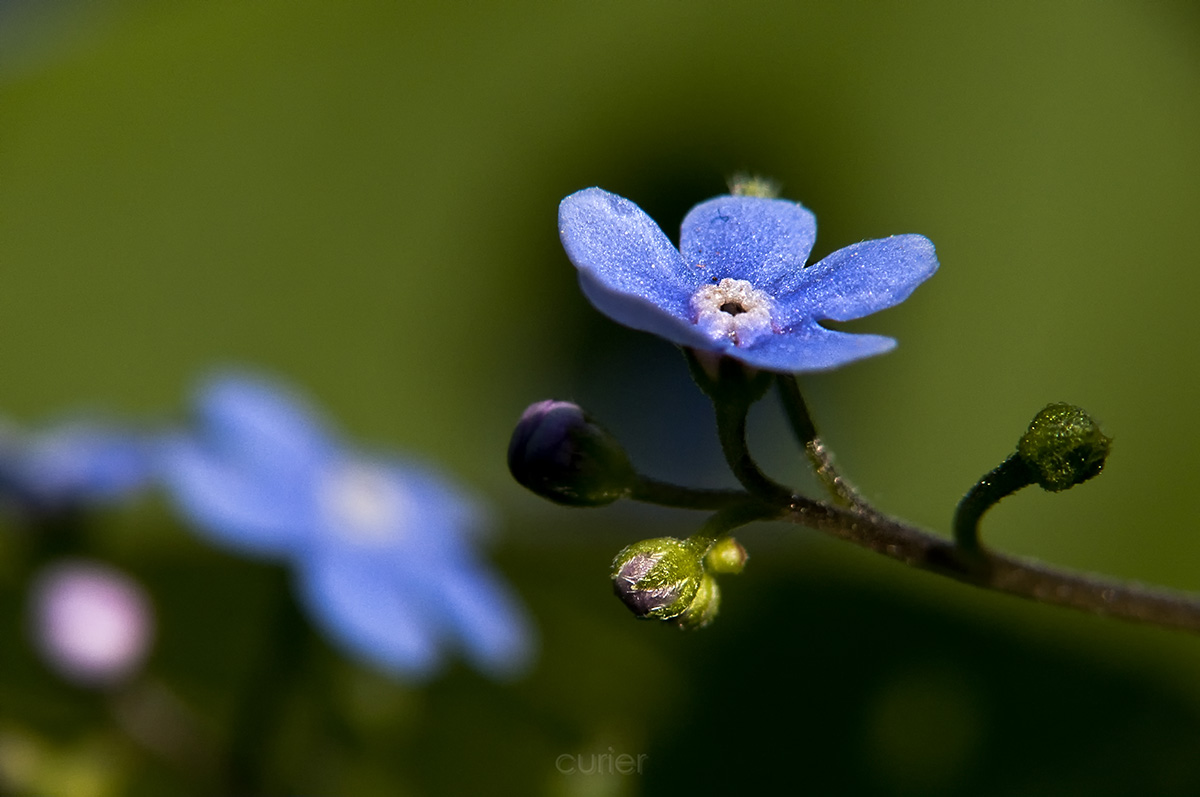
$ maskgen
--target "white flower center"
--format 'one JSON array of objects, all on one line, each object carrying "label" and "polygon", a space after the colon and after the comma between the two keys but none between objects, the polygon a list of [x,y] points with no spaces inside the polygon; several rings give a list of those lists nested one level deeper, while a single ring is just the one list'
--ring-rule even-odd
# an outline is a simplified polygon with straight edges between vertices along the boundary
[{"label": "white flower center", "polygon": [[319,487],[320,504],[332,528],[349,543],[367,546],[381,546],[397,541],[410,520],[409,501],[395,478],[381,467],[359,462],[341,463],[325,474]]},{"label": "white flower center", "polygon": [[757,289],[748,281],[726,278],[718,284],[704,286],[691,297],[691,305],[696,324],[716,341],[725,337],[738,346],[750,345],[772,332],[772,300],[766,293]]}]

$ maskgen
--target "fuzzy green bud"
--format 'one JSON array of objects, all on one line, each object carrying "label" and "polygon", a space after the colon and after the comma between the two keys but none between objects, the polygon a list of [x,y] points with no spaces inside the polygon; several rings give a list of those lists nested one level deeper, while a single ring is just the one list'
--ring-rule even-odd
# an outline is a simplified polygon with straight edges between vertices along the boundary
[{"label": "fuzzy green bud", "polygon": [[[639,618],[669,620],[680,618],[681,625],[692,621],[688,618],[698,618],[692,608],[707,576],[703,563],[706,545],[688,540],[665,537],[640,541],[624,548],[614,559],[611,577],[615,593]],[[712,585],[704,585],[704,590],[711,600]],[[696,606],[696,610],[702,611],[704,607]]]},{"label": "fuzzy green bud", "polygon": [[1043,489],[1055,492],[1064,490],[1092,478],[1101,472],[1111,445],[1111,439],[1102,433],[1094,419],[1083,409],[1067,403],[1055,403],[1047,406],[1036,415],[1018,445],[1018,455],[1030,469],[1035,480]]},{"label": "fuzzy green bud", "polygon": [[543,401],[526,408],[513,433],[508,450],[508,466],[516,481],[538,495],[558,503],[573,506],[599,506],[610,503],[628,494],[636,479],[636,474],[622,446],[611,434],[597,424],[578,405],[561,401]]},{"label": "fuzzy green bud", "polygon": [[690,604],[677,621],[679,627],[688,630],[701,628],[706,626],[716,617],[720,602],[720,590],[716,579],[710,574],[706,572],[702,577],[697,590]]},{"label": "fuzzy green bud", "polygon": [[738,172],[729,181],[730,193],[735,196],[770,198],[777,198],[780,194],[780,186],[777,181],[761,176]]},{"label": "fuzzy green bud", "polygon": [[725,537],[714,543],[705,556],[705,566],[707,571],[711,573],[730,574],[737,574],[741,573],[749,556],[743,546],[731,537]]}]

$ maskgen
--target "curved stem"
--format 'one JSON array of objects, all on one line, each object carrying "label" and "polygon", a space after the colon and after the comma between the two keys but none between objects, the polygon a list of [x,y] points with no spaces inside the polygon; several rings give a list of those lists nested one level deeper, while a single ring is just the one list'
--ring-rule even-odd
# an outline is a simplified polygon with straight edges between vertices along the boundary
[{"label": "curved stem", "polygon": [[951,541],[900,521],[880,515],[866,517],[851,511],[804,499],[796,499],[776,517],[816,529],[883,554],[913,567],[946,576],[965,583],[1053,605],[1068,607],[1094,614],[1200,633],[1200,597],[1051,567],[1041,563],[998,554],[981,548],[967,557]]},{"label": "curved stem", "polygon": [[875,513],[875,511],[849,482],[845,480],[834,464],[832,453],[828,450],[818,434],[800,390],[795,376],[790,374],[778,374],[777,384],[786,417],[799,443],[804,449],[817,476],[835,501],[863,512]]},{"label": "curved stem", "polygon": [[978,481],[959,503],[955,513],[953,529],[955,543],[965,551],[973,552],[979,550],[978,526],[980,519],[985,512],[1003,498],[1035,482],[1034,475],[1023,459],[1014,454]]},{"label": "curved stem", "polygon": [[741,490],[705,489],[691,488],[664,482],[639,474],[628,497],[632,500],[668,507],[714,511],[745,502],[749,495]]},{"label": "curved stem", "polygon": [[790,504],[793,497],[792,490],[772,480],[761,471],[749,453],[746,443],[746,422],[749,405],[745,402],[725,401],[714,401],[719,439],[726,461],[737,480],[755,497],[774,504]]},{"label": "curved stem", "polygon": [[779,511],[777,507],[762,502],[744,494],[742,502],[724,507],[709,518],[691,538],[704,540],[710,545],[733,530],[759,520],[777,518]]}]

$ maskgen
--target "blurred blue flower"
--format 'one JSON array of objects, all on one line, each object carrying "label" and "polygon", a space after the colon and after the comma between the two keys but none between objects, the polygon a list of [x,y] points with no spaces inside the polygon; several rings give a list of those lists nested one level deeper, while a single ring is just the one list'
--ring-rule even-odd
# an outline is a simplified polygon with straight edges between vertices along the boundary
[{"label": "blurred blue flower", "polygon": [[290,562],[297,580],[299,596],[315,624],[347,653],[400,676],[421,677],[436,671],[448,649],[458,648],[480,669],[496,677],[518,673],[532,656],[533,634],[522,607],[506,586],[478,559],[474,547],[484,520],[476,504],[453,484],[429,468],[396,459],[369,455],[346,448],[306,403],[279,385],[245,375],[222,375],[203,385],[196,400],[199,429],[170,438],[164,449],[164,478],[173,500],[201,534],[220,545],[242,553]]},{"label": "blurred blue flower", "polygon": [[684,219],[678,251],[654,222],[632,202],[596,187],[570,194],[560,205],[559,230],[566,252],[578,270],[582,290],[596,308],[621,324],[659,335],[679,345],[734,358],[753,367],[780,373],[825,370],[894,348],[894,339],[876,335],[852,334],[827,329],[819,322],[855,320],[903,301],[938,268],[932,242],[920,235],[901,235],[866,241],[838,250],[814,265],[804,266],[816,238],[815,216],[801,205],[786,200],[724,195],[695,206]]},{"label": "blurred blue flower", "polygon": [[43,516],[92,504],[113,502],[127,497],[149,484],[153,472],[154,444],[151,437],[119,426],[86,420],[71,420],[34,433],[7,427],[0,431],[0,500],[14,510],[32,516]]}]

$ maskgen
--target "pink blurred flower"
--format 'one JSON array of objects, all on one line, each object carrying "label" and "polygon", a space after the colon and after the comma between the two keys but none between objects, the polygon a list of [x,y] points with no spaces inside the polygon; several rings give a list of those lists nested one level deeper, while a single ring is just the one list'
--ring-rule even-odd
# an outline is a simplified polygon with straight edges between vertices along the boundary
[{"label": "pink blurred flower", "polygon": [[153,610],[145,590],[124,573],[107,565],[81,560],[61,560],[42,569],[34,578],[30,589],[29,618],[34,645],[48,667],[65,679],[82,686],[108,686],[126,680],[140,669],[152,644],[154,632]]}]

